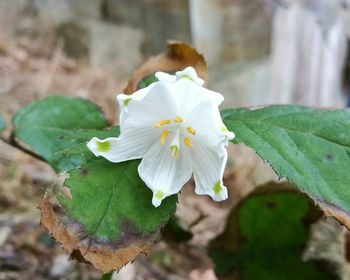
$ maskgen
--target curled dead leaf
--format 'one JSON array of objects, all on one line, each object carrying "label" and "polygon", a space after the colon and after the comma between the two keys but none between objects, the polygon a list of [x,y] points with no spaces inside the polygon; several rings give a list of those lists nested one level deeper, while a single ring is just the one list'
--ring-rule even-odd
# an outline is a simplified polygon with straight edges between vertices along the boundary
[{"label": "curled dead leaf", "polygon": [[145,62],[142,66],[133,73],[129,81],[127,86],[124,90],[124,94],[131,94],[137,90],[139,82],[143,79],[149,75],[153,74],[158,71],[171,72],[182,69],[188,66],[194,67],[199,77],[200,77],[207,82],[207,66],[204,57],[200,54],[192,47],[186,44],[178,42],[169,42],[168,46],[166,51],[156,56],[152,57]]},{"label": "curled dead leaf", "polygon": [[71,199],[73,198],[69,188],[65,187],[63,187],[61,191],[62,195],[66,198],[70,200]]},{"label": "curled dead leaf", "polygon": [[133,240],[132,243],[116,248],[114,245],[92,244],[86,239],[86,236],[81,236],[74,226],[67,225],[63,222],[64,216],[61,217],[55,209],[47,197],[45,196],[41,202],[39,207],[41,211],[41,225],[44,226],[57,241],[62,244],[63,248],[69,253],[72,259],[76,259],[81,262],[87,263],[92,265],[103,273],[107,273],[114,270],[118,270],[129,262],[134,260],[141,253],[145,254],[150,250],[151,246],[157,238],[158,232],[150,238],[137,240]]},{"label": "curled dead leaf", "polygon": [[350,213],[346,213],[345,211],[334,205],[316,200],[316,202],[324,212],[325,216],[330,217],[334,217],[337,221],[343,225],[349,230],[350,230],[350,221],[349,219]]}]

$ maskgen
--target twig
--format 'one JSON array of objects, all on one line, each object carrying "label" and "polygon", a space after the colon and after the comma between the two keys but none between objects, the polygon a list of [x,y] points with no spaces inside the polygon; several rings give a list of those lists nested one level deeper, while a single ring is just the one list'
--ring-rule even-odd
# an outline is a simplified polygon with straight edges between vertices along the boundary
[{"label": "twig", "polygon": [[0,140],[8,145],[12,146],[33,157],[43,162],[47,162],[46,160],[32,151],[20,145],[17,141],[13,132],[12,132],[9,139],[3,138],[5,137],[0,136]]}]

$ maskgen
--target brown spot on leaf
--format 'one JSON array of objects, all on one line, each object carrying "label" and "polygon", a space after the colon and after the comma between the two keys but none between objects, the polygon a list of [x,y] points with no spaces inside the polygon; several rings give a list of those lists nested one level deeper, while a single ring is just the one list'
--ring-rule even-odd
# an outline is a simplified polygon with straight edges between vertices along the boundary
[{"label": "brown spot on leaf", "polygon": [[325,159],[328,161],[332,161],[333,159],[333,155],[329,153],[325,154]]},{"label": "brown spot on leaf", "polygon": [[267,208],[272,208],[270,209],[276,208],[276,204],[273,202],[270,202],[266,203]]},{"label": "brown spot on leaf", "polygon": [[167,50],[164,52],[147,60],[142,66],[133,73],[129,81],[127,86],[124,90],[124,94],[131,94],[137,90],[137,86],[141,80],[150,75],[158,71],[171,72],[184,69],[185,67],[190,66],[195,68],[199,77],[200,77],[207,82],[207,66],[204,57],[200,54],[192,47],[186,44],[178,42],[169,42]]},{"label": "brown spot on leaf", "polygon": [[61,243],[64,249],[69,253],[71,258],[79,260],[80,262],[89,263],[104,273],[119,269],[129,262],[134,260],[141,253],[146,254],[157,237],[159,233],[156,233],[147,239],[138,240],[134,240],[128,244],[118,248],[113,248],[107,245],[93,243],[89,246],[88,242],[86,242],[86,238],[82,239],[74,230],[63,223],[63,219],[56,213],[52,205],[45,195],[39,206],[41,213],[41,225],[45,227],[56,240]]},{"label": "brown spot on leaf", "polygon": [[83,166],[80,170],[81,175],[85,177],[86,176],[88,175],[88,169],[84,167]]}]

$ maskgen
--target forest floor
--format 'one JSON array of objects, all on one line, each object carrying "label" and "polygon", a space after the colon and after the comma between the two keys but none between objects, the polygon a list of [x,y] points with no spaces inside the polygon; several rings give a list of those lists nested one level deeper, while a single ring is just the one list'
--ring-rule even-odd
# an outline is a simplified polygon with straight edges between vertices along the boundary
[{"label": "forest floor", "polygon": [[[100,278],[100,273],[91,267],[73,260],[69,261],[69,257],[40,225],[40,212],[37,207],[45,191],[55,180],[57,176],[48,165],[35,159],[0,140],[0,280],[23,279],[60,279],[68,280],[79,279],[84,280]],[[257,186],[270,180],[277,180],[271,169],[265,164],[249,149],[237,145],[229,147],[229,162],[224,178],[225,184],[229,190],[229,199],[222,203],[216,203],[205,196],[196,196],[193,191],[193,180],[186,185],[180,195],[176,216],[183,228],[192,233],[192,239],[178,243],[170,237],[159,240],[148,255],[137,258],[134,263],[121,270],[115,279],[173,279],[212,280],[216,279],[213,269],[213,265],[206,253],[208,242],[222,232],[229,210],[243,197]],[[35,36],[19,36],[10,39],[0,38],[0,112],[6,119],[8,127],[3,136],[7,140],[11,130],[11,118],[15,112],[31,101],[51,95],[64,95],[77,96],[88,99],[100,105],[111,124],[117,123],[118,110],[114,95],[121,92],[127,81],[123,78],[98,69],[91,68],[86,61],[79,61],[66,57],[62,50],[62,44],[52,36],[50,30]]]}]

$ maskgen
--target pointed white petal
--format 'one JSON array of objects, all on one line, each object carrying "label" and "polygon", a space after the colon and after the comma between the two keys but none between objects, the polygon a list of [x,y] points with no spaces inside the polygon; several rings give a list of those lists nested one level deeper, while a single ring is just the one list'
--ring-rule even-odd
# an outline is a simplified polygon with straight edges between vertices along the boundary
[{"label": "pointed white petal", "polygon": [[224,100],[224,99],[223,95],[217,92],[207,89],[203,87],[202,87],[199,92],[199,94],[204,95],[206,99],[208,99],[212,100],[215,104],[217,106],[219,106]]},{"label": "pointed white petal", "polygon": [[179,80],[183,78],[185,78],[189,79],[197,84],[197,85],[202,86],[206,82],[200,78],[198,76],[194,68],[192,67],[188,67],[181,71],[177,71],[176,74],[176,79]]},{"label": "pointed white petal", "polygon": [[181,79],[185,78],[193,82],[199,86],[204,86],[202,85],[206,82],[200,78],[198,76],[194,68],[192,67],[188,67],[183,70],[179,71],[178,71],[173,75],[163,72],[157,72],[155,75],[158,79],[159,80],[161,81],[173,83]]},{"label": "pointed white petal", "polygon": [[228,195],[226,187],[223,184],[223,180],[222,180],[227,160],[227,152],[225,148],[223,148],[223,152],[219,153],[224,155],[220,157],[217,152],[209,149],[203,145],[198,145],[193,147],[191,151],[192,156],[193,170],[195,182],[195,190],[196,194],[203,195],[207,195],[211,196],[213,200],[217,201],[221,201],[227,199]]},{"label": "pointed white petal", "polygon": [[155,207],[159,206],[164,198],[170,195],[177,193],[190,178],[192,173],[192,166],[190,154],[186,153],[184,149],[179,149],[178,157],[172,155],[171,147],[170,146],[172,142],[171,140],[174,135],[170,135],[170,139],[167,139],[167,144],[163,146],[156,142],[143,158],[138,168],[138,171],[141,178],[153,192],[153,197],[152,202]]},{"label": "pointed white petal", "polygon": [[127,113],[123,114],[122,120],[120,124],[121,133],[122,135],[125,128],[144,128],[155,129],[154,127],[155,123],[161,120],[165,120],[177,115],[177,112],[175,104],[171,93],[165,82],[155,82],[147,94],[140,100],[136,99],[132,99],[127,106]]},{"label": "pointed white petal", "polygon": [[177,76],[173,75],[163,72],[156,72],[155,75],[159,81],[168,82],[174,82],[176,81],[176,77]]},{"label": "pointed white petal", "polygon": [[87,147],[97,156],[101,156],[112,162],[120,162],[128,160],[141,158],[149,149],[155,141],[159,141],[160,131],[149,129],[139,128],[141,129],[128,129],[118,138],[107,138],[101,140],[95,137],[88,142]]},{"label": "pointed white petal", "polygon": [[223,97],[221,94],[210,91],[204,88],[199,86],[188,79],[181,79],[174,84],[170,84],[169,87],[177,107],[180,115],[186,118],[187,115],[194,107],[203,102],[209,101],[213,103],[214,105],[218,106],[223,101]]},{"label": "pointed white petal", "polygon": [[137,90],[136,92],[131,95],[121,94],[117,95],[117,99],[120,109],[120,115],[119,120],[121,127],[122,125],[122,124],[126,118],[129,112],[129,104],[133,101],[141,101],[150,91],[153,88],[154,84],[152,84],[148,86],[148,87]]},{"label": "pointed white petal", "polygon": [[188,117],[186,119],[185,124],[187,127],[187,124],[193,128],[197,133],[191,137],[195,147],[197,144],[203,145],[210,149],[215,150],[222,152],[221,147],[224,147],[226,142],[225,137],[217,122],[219,117],[220,121],[221,120],[219,111],[217,106],[212,103],[212,102],[207,100],[207,101],[201,103],[196,106],[188,113]]},{"label": "pointed white petal", "polygon": [[96,156],[98,157],[102,154],[109,151],[113,145],[114,146],[118,141],[118,138],[112,138],[100,139],[96,137],[93,137],[87,144],[88,149]]}]

